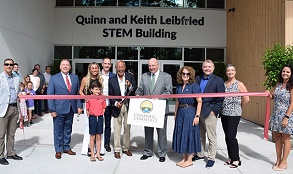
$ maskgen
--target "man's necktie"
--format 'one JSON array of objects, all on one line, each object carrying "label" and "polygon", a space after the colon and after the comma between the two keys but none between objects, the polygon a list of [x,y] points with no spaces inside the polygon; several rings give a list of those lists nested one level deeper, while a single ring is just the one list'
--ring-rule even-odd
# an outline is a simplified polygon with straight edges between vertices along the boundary
[{"label": "man's necktie", "polygon": [[71,92],[71,85],[67,74],[66,77],[66,83],[69,93]]},{"label": "man's necktie", "polygon": [[155,83],[155,74],[152,74],[151,81],[151,93],[153,91]]}]

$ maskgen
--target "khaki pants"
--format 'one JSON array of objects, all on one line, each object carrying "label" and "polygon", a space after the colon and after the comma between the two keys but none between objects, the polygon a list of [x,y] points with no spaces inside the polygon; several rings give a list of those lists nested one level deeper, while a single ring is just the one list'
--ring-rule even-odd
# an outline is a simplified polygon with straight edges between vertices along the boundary
[{"label": "khaki pants", "polygon": [[208,160],[212,160],[215,161],[215,157],[217,152],[217,137],[216,130],[217,122],[218,118],[213,114],[211,114],[205,117],[200,117],[200,125],[201,143],[201,147],[202,151],[197,154],[200,157],[204,157],[206,142],[206,134],[207,136],[209,141],[208,150]]},{"label": "khaki pants", "polygon": [[124,103],[121,108],[121,110],[119,116],[116,118],[114,118],[114,151],[116,152],[120,152],[121,148],[121,143],[120,143],[122,124],[122,119],[123,121],[124,131],[123,136],[123,140],[122,151],[126,151],[129,150],[130,142],[130,128],[131,126],[127,124],[127,120],[128,116],[127,107]]},{"label": "khaki pants", "polygon": [[7,156],[11,156],[15,155],[14,145],[15,141],[15,133],[17,128],[18,112],[17,106],[8,106],[7,112],[6,112],[5,116],[0,118],[0,159],[3,158],[4,158],[5,148],[5,144],[4,140],[6,135],[6,144]]}]

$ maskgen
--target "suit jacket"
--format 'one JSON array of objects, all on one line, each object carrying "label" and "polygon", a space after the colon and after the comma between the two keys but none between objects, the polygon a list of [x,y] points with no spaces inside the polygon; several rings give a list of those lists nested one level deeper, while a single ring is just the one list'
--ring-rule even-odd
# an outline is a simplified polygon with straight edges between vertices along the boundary
[{"label": "suit jacket", "polygon": [[[160,70],[159,75],[155,83],[153,91],[150,90],[151,84],[151,73],[149,72],[142,74],[142,76],[138,87],[135,93],[137,95],[155,95],[168,94],[172,94],[172,79],[171,75]],[[166,103],[166,108],[165,113],[168,113],[169,111],[168,103]],[[165,99],[166,101],[168,100],[166,99]]]},{"label": "suit jacket", "polygon": [[[203,97],[202,100],[203,104],[202,102],[201,116],[205,117],[209,115],[212,110],[217,116],[222,106],[223,100],[224,102],[224,97]],[[225,91],[224,83],[223,79],[213,74],[211,74],[208,81],[204,91],[204,93],[224,93]],[[200,84],[203,75],[201,75],[196,77],[196,83]]]},{"label": "suit jacket", "polygon": [[[51,75],[50,81],[48,85],[47,95],[78,95],[79,93],[79,88],[80,86],[78,76],[74,74],[70,74],[71,87],[71,91],[69,92],[66,85],[61,73],[61,72],[57,74],[52,76]],[[77,112],[77,108],[82,108],[82,104],[81,100],[70,100],[54,99],[52,100],[48,100],[49,111],[52,112],[57,112],[57,114],[67,114],[69,113],[71,108],[72,108],[73,112]]]},{"label": "suit jacket", "polygon": [[[7,111],[8,106],[9,102],[9,95],[10,95],[8,82],[7,80],[4,72],[3,71],[0,75],[0,108],[0,117],[4,117]],[[18,94],[20,90],[20,84],[19,77],[13,74],[12,74],[14,82],[14,85],[16,90],[16,94]]]},{"label": "suit jacket", "polygon": [[[121,91],[120,89],[117,75],[116,75],[109,79],[108,88],[109,96],[121,96]],[[135,91],[137,87],[137,86],[134,75],[130,73],[125,72],[125,80],[128,80],[132,85],[132,89],[129,95],[129,96],[133,96],[135,95]],[[116,100],[118,102],[122,101],[121,97],[120,99],[111,99],[109,100],[111,105],[112,105],[112,116],[114,117],[118,117],[120,113],[120,108],[117,108],[115,105]],[[125,96],[129,91],[128,87],[125,92]],[[128,101],[127,99],[128,103],[129,103],[129,98]]]}]

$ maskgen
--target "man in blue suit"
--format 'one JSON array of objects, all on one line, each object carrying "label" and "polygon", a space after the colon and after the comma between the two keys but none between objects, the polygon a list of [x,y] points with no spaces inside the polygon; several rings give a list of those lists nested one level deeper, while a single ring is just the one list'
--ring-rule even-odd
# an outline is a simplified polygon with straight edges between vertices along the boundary
[{"label": "man in blue suit", "polygon": [[[206,142],[206,133],[209,140],[208,153],[208,160],[206,164],[206,168],[209,168],[213,166],[215,162],[215,158],[217,150],[217,138],[216,131],[217,121],[217,117],[222,105],[224,98],[222,97],[202,97],[202,106],[200,118],[200,123],[201,143],[201,147],[202,151],[194,156],[193,160],[204,159],[204,155]],[[224,93],[225,91],[224,83],[223,79],[213,74],[214,68],[215,70],[214,63],[210,60],[206,60],[203,62],[202,69],[204,74],[196,77],[196,83],[200,84],[200,88],[202,93]]]},{"label": "man in blue suit", "polygon": [[[81,100],[77,100],[73,99],[69,100],[55,99],[53,100],[48,100],[49,110],[50,113],[53,118],[54,132],[54,145],[56,154],[55,155],[56,159],[60,159],[62,152],[66,153],[70,155],[76,155],[76,153],[71,150],[70,146],[72,129],[73,117],[75,112],[78,112],[80,115],[82,111],[82,104]],[[69,74],[71,67],[70,63],[67,59],[63,59],[60,64],[60,68],[61,72],[51,77],[48,87],[47,94],[50,95],[78,95],[80,85],[79,82],[78,76],[74,74]]]}]

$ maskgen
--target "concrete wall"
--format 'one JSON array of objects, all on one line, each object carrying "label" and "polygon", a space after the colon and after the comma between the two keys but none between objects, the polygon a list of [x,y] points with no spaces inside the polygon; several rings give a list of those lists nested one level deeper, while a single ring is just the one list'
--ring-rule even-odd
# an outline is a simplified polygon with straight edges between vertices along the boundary
[{"label": "concrete wall", "polygon": [[2,66],[4,60],[9,57],[14,59],[20,66],[20,71],[22,75],[30,73],[32,69],[34,64],[39,63],[41,66],[42,71],[44,71],[45,66],[52,62],[53,56],[53,32],[54,10],[55,0],[0,0],[0,61]]}]

